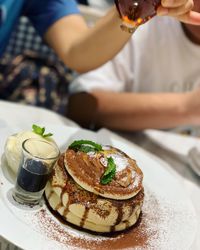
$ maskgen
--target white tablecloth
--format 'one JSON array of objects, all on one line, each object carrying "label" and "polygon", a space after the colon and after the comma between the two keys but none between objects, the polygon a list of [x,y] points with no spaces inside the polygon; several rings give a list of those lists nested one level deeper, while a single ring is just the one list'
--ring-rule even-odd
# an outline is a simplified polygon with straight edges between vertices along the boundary
[{"label": "white tablecloth", "polygon": [[[30,129],[33,123],[40,125],[50,124],[63,125],[74,126],[78,125],[70,120],[45,109],[38,108],[25,106],[2,101],[0,101],[0,147],[2,147],[5,142],[5,134],[8,134],[8,127],[13,127],[19,131],[23,129]],[[160,157],[165,161],[169,163],[169,167],[173,173],[176,172],[177,178],[180,178],[187,192],[193,203],[195,209],[198,216],[198,221],[199,225],[198,234],[193,245],[192,246],[191,250],[200,250],[200,181],[199,179],[186,164],[169,152],[153,142],[144,134],[131,134],[123,133],[122,136],[127,139],[139,145],[150,152]],[[0,250],[17,250],[17,248],[11,244],[1,238],[0,239]],[[111,132],[107,130],[103,130],[107,133],[108,137]],[[162,141],[163,139],[161,136],[160,138]]]},{"label": "white tablecloth", "polygon": [[[41,125],[49,124],[56,125],[79,126],[70,120],[51,111],[41,108],[34,107],[17,104],[3,101],[0,101],[0,147],[3,147],[7,136],[9,132],[9,128],[12,127],[16,129],[16,131],[26,130],[30,130],[33,124]],[[0,236],[0,250],[17,250],[20,249],[5,240]],[[0,226],[2,226],[0,222]]]},{"label": "white tablecloth", "polygon": [[[132,142],[140,146],[156,156],[167,162],[169,167],[168,170],[177,176],[181,181],[186,191],[192,202],[196,212],[198,223],[198,233],[194,243],[193,244],[190,250],[200,250],[200,179],[189,166],[185,161],[185,159],[182,159],[176,154],[171,150],[167,150],[165,147],[161,147],[168,136],[168,143],[169,141],[169,133],[168,135],[163,132],[154,130],[141,133],[119,133],[122,137],[127,139]],[[170,145],[175,145],[175,147],[182,145],[178,144],[175,138],[170,141]],[[153,137],[156,132],[156,142],[150,138],[154,138]],[[185,148],[185,145],[182,146]],[[186,142],[187,144],[187,139]],[[176,151],[178,150],[173,150]]]},{"label": "white tablecloth", "polygon": [[39,124],[43,123],[58,124],[72,126],[77,126],[76,123],[75,123],[68,119],[53,112],[46,109],[23,105],[9,102],[1,101],[0,102],[0,129],[4,129],[7,125],[11,126],[18,127],[21,129],[30,129],[30,125],[34,123]]}]

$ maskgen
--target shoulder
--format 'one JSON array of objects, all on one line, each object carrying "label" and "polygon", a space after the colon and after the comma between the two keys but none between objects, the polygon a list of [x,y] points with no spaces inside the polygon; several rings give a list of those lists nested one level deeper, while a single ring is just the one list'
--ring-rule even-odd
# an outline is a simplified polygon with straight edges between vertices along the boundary
[{"label": "shoulder", "polygon": [[67,16],[80,13],[77,4],[75,0],[28,0],[30,1],[26,1],[26,3],[24,11],[24,15],[26,15],[32,22],[34,26],[41,36],[43,36],[50,26],[60,19]]},{"label": "shoulder", "polygon": [[76,0],[28,0],[30,1],[25,1],[25,13],[28,14],[42,13],[47,11],[51,11],[52,12],[57,11],[57,9],[64,9],[68,11],[68,12],[73,11],[74,11],[75,8],[77,11],[77,5]]}]

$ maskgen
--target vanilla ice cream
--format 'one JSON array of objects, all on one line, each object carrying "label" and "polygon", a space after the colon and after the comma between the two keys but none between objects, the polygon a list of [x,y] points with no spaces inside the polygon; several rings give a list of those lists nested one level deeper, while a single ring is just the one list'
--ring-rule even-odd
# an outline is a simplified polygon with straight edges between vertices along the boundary
[{"label": "vanilla ice cream", "polygon": [[[16,134],[9,136],[6,142],[4,150],[6,159],[9,167],[15,173],[13,174],[17,174],[18,168],[19,168],[22,151],[22,144],[25,140],[30,138],[34,138],[42,140],[56,144],[54,140],[51,138],[43,138],[42,136],[35,133],[31,131],[23,131]],[[44,151],[46,149],[44,148],[40,150]],[[48,156],[48,151],[47,154]]]}]

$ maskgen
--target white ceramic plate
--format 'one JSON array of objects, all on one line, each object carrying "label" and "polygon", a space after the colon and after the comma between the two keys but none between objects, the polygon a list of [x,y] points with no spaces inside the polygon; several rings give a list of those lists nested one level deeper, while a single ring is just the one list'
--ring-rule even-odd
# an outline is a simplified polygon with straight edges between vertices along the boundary
[{"label": "white ceramic plate", "polygon": [[187,156],[189,151],[194,147],[195,147],[200,150],[200,140],[199,138],[185,135],[181,135],[176,133],[168,132],[157,130],[146,130],[145,133],[148,137],[163,148],[171,151],[177,154],[177,155],[186,156]]},{"label": "white ceramic plate", "polygon": [[[135,159],[144,173],[145,200],[143,208],[143,215],[141,225],[145,224],[145,231],[138,233],[148,235],[148,243],[145,249],[182,249],[180,250],[189,249],[195,237],[197,228],[196,217],[192,205],[178,179],[166,170],[164,165],[149,154],[133,144],[129,143],[107,134],[103,133],[95,133],[88,131],[70,127],[62,126],[53,126],[47,125],[46,129],[54,133],[54,137],[60,148],[65,149],[69,143],[76,139],[88,139],[96,141],[100,143],[110,144],[119,148]],[[122,234],[111,238],[83,232],[69,226],[64,225],[51,214],[45,204],[41,207],[30,208],[26,207],[21,207],[12,201],[11,192],[13,185],[13,178],[7,166],[3,156],[2,156],[0,172],[0,234],[5,238],[14,244],[26,250],[75,249],[81,249],[79,244],[73,245],[71,241],[63,240],[57,236],[65,237],[62,230],[72,238],[69,239],[80,239],[87,243],[82,249],[117,249],[116,242],[121,239],[125,241],[127,238]],[[8,128],[9,134],[4,134],[4,139],[13,132],[17,132],[15,128]],[[138,225],[134,230],[127,233],[132,234],[134,238],[134,231],[140,231],[142,226]],[[133,247],[126,242],[124,249],[133,249]],[[0,154],[3,155],[3,143],[0,144]],[[138,245],[136,249],[144,249],[144,246]],[[110,243],[104,245],[104,242],[108,242],[110,239]],[[46,217],[41,217],[44,213]]]}]

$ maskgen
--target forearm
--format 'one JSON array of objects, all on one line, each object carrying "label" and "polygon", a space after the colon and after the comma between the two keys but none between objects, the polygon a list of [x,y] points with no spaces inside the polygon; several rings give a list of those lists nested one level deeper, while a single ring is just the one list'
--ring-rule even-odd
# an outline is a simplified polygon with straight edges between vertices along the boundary
[{"label": "forearm", "polygon": [[152,94],[122,93],[113,93],[96,91],[92,93],[97,100],[97,110],[95,118],[97,124],[101,126],[106,126],[112,129],[124,130],[127,131],[140,130],[148,128],[171,128],[180,125],[188,124],[190,123],[188,114],[184,104],[185,94],[168,93],[164,94]]},{"label": "forearm", "polygon": [[60,20],[52,26],[46,34],[46,38],[49,43],[59,55],[66,65],[71,68],[79,72],[85,72],[98,67],[106,62],[110,59],[114,57],[122,48],[131,36],[130,33],[122,32],[120,28],[121,21],[115,7],[113,7],[108,13],[105,17],[103,17],[97,22],[95,26],[89,29],[86,27],[80,17],[76,16],[67,17],[62,20]]},{"label": "forearm", "polygon": [[116,8],[112,8],[107,15],[99,20],[94,27],[90,29],[79,37],[73,44],[68,54],[66,54],[66,62],[70,60],[71,67],[76,68],[80,72],[85,72],[92,69],[96,68],[103,64],[116,55],[122,48],[128,40],[130,38],[130,34],[121,31],[120,27],[121,21],[116,10]]}]

